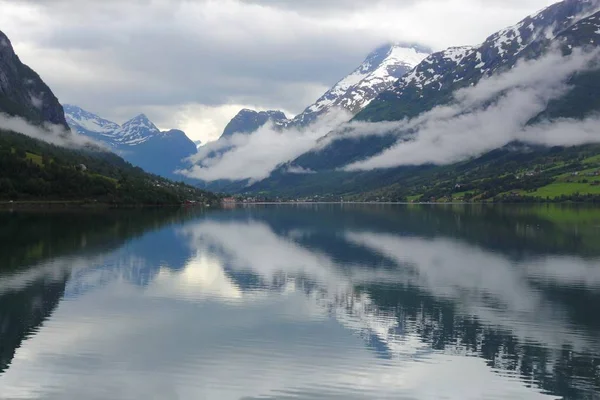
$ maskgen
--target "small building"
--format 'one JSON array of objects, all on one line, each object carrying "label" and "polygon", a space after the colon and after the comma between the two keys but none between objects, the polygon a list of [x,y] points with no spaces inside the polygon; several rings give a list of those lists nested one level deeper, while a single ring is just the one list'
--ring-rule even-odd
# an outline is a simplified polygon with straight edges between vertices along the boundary
[{"label": "small building", "polygon": [[87,168],[85,164],[80,164],[76,166],[76,169],[81,172],[83,172],[87,171]]}]

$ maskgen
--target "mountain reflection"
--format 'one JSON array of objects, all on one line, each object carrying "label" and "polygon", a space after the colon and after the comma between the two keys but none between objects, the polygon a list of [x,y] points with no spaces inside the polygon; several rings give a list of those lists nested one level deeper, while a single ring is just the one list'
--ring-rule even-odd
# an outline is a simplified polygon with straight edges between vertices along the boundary
[{"label": "mountain reflection", "polygon": [[[110,355],[128,365],[131,371],[146,370],[139,378],[160,372],[160,381],[184,368],[203,374],[202,383],[185,389],[190,398],[316,398],[321,397],[370,398],[416,398],[446,396],[450,398],[534,398],[541,397],[592,398],[600,391],[600,243],[600,209],[513,207],[434,207],[284,206],[280,207],[252,207],[171,220],[166,228],[152,230],[116,245],[114,250],[85,254],[85,262],[63,269],[67,273],[51,280],[32,280],[5,293],[29,300],[0,298],[2,313],[14,302],[22,306],[14,313],[44,320],[52,313],[61,297],[69,301],[69,312],[60,312],[61,329],[81,329],[77,319],[89,311],[95,314],[104,333],[131,339],[100,348],[97,354]],[[10,368],[0,385],[19,393],[17,380],[31,373],[30,359],[48,363],[36,355],[53,336],[42,331],[30,339],[28,357],[19,357],[19,366]],[[10,359],[31,324],[18,328],[10,312],[2,314],[0,326],[12,328],[19,340],[3,340],[2,361]],[[134,398],[158,390],[152,383],[143,387],[133,376],[124,393]],[[349,331],[378,362],[374,363],[337,330]],[[43,312],[35,308],[43,282],[49,282],[43,291],[50,297]],[[90,331],[86,342],[75,341],[74,347],[109,340]],[[182,393],[182,388],[161,385],[161,394]],[[324,343],[303,343],[307,337],[321,338]],[[219,385],[226,375],[230,386]]]}]

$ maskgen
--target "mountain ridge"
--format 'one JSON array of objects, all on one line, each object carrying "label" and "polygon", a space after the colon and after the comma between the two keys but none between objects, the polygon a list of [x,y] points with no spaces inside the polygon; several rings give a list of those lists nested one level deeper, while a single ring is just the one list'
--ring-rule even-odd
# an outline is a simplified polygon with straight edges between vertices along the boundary
[{"label": "mountain ridge", "polygon": [[270,122],[277,128],[283,128],[288,125],[289,121],[286,115],[281,111],[277,110],[257,111],[245,108],[239,111],[225,127],[221,136],[220,139],[228,138],[238,133],[251,134],[266,124]]},{"label": "mountain ridge", "polygon": [[162,131],[143,113],[139,114],[128,120],[121,125],[103,118],[78,106],[68,104],[64,106],[66,119],[71,128],[80,134],[101,142],[130,162],[152,173],[177,180],[183,179],[174,172],[185,166],[184,159],[197,153],[197,146],[183,131],[176,129]]},{"label": "mountain ridge", "polygon": [[230,137],[235,133],[252,133],[271,121],[276,129],[303,128],[313,123],[320,117],[327,113],[336,109],[342,109],[354,115],[370,103],[377,95],[410,70],[432,51],[420,45],[396,43],[388,43],[373,50],[358,67],[339,81],[302,112],[289,120],[283,112],[274,110],[262,111],[243,109],[228,123],[220,138]]},{"label": "mountain ridge", "polygon": [[23,117],[32,122],[40,124],[46,122],[61,126],[68,130],[68,126],[64,116],[64,111],[56,96],[36,72],[22,62],[15,52],[10,39],[0,30],[0,110],[11,116],[18,116]]},{"label": "mountain ridge", "polygon": [[[513,143],[462,162],[445,165],[430,163],[414,166],[402,166],[368,171],[346,172],[344,166],[364,160],[392,147],[399,139],[399,131],[355,138],[345,135],[345,129],[333,133],[329,144],[308,152],[276,169],[269,178],[245,188],[230,186],[232,190],[251,193],[274,193],[290,195],[330,195],[362,199],[418,199],[429,202],[433,198],[452,198],[451,193],[466,191],[469,199],[501,199],[512,196],[513,200],[531,201],[539,196],[587,201],[590,195],[598,192],[593,179],[565,179],[561,174],[578,174],[587,168],[594,168],[598,146],[554,147]],[[409,120],[436,107],[453,104],[455,91],[476,85],[484,77],[494,77],[510,70],[519,62],[537,60],[554,49],[566,56],[575,50],[597,49],[600,42],[600,1],[564,0],[527,17],[516,24],[492,34],[481,45],[453,47],[430,55],[363,110],[352,120],[369,122]],[[567,92],[548,102],[542,114],[532,119],[530,125],[544,119],[549,122],[566,118],[582,119],[600,110],[600,68],[573,74],[567,81]],[[310,171],[304,174],[289,174],[289,170]],[[590,160],[582,164],[576,160]]]},{"label": "mountain ridge", "polygon": [[[481,45],[453,47],[432,54],[426,58],[410,72],[393,84],[389,90],[383,92],[363,110],[355,116],[354,121],[378,122],[385,121],[395,121],[412,118],[435,107],[450,104],[453,100],[453,95],[457,90],[476,85],[480,80],[510,70],[519,60],[539,57],[550,45],[560,33],[589,16],[592,12],[600,9],[600,2],[596,0],[566,0],[545,8],[540,11],[525,18],[516,24],[492,34]],[[301,168],[315,170],[324,170],[336,168],[373,156],[396,143],[398,136],[390,131],[390,134],[360,138],[349,138],[337,133],[332,142],[324,148],[308,152],[290,163]]]},{"label": "mountain ridge", "polygon": [[305,126],[313,122],[322,115],[333,109],[340,108],[346,110],[354,115],[361,111],[383,91],[416,66],[419,62],[430,54],[432,50],[416,45],[409,45],[397,43],[389,43],[379,47],[367,55],[364,61],[352,72],[339,81],[319,98],[316,102],[309,106],[292,120],[291,125],[296,126]]}]

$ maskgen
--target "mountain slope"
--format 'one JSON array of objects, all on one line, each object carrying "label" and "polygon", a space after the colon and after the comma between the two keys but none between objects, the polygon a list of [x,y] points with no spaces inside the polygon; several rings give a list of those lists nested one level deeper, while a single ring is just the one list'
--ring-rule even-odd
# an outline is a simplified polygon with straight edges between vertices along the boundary
[{"label": "mountain slope", "polygon": [[[415,45],[411,46],[400,44],[388,44],[378,48],[368,55],[361,65],[350,74],[341,80],[310,106],[292,120],[288,120],[283,113],[276,111],[258,112],[246,109],[239,112],[226,127],[220,139],[228,138],[234,133],[253,133],[270,120],[276,128],[284,131],[289,128],[305,128],[318,120],[322,122],[327,120],[326,116],[335,117],[334,111],[343,110],[350,116],[356,114],[376,98],[378,94],[388,88],[396,81],[429,54],[429,50]],[[247,180],[237,182],[221,181],[209,182],[205,186],[216,190],[239,189],[247,186]],[[226,152],[231,150],[233,146],[216,143],[214,151],[208,151],[205,160],[219,156]],[[211,147],[210,143],[207,148]]]},{"label": "mountain slope", "polygon": [[227,138],[232,136],[237,133],[243,133],[248,134],[254,132],[269,122],[278,128],[284,128],[288,123],[288,119],[283,112],[271,110],[258,112],[250,109],[242,109],[226,126],[220,138]]},{"label": "mountain slope", "polygon": [[235,133],[252,133],[270,121],[279,129],[284,129],[290,127],[305,127],[331,111],[339,109],[344,110],[351,115],[358,113],[399,78],[409,71],[431,52],[419,46],[408,46],[400,44],[388,44],[377,49],[370,53],[360,66],[341,80],[315,102],[290,121],[281,111],[273,111],[257,112],[253,110],[243,109],[227,124],[221,137],[229,137]]},{"label": "mountain slope", "polygon": [[[478,46],[455,47],[430,55],[389,89],[381,94],[354,118],[358,121],[393,121],[414,117],[437,106],[448,104],[454,100],[453,95],[457,90],[475,85],[484,77],[495,76],[512,68],[521,59],[535,59],[554,45],[562,45],[570,27],[588,25],[587,17],[599,8],[599,2],[595,0],[565,0],[526,18],[514,26],[502,30],[488,37],[485,42]],[[305,169],[324,170],[336,168],[373,156],[394,144],[398,138],[395,133],[386,135],[363,137],[358,139],[345,137],[341,134],[329,145],[319,150],[306,153],[292,163]],[[587,35],[582,35],[584,31],[578,31],[586,45],[595,39]],[[580,46],[584,43],[574,41],[572,47]]]},{"label": "mountain slope", "polygon": [[554,38],[571,26],[598,10],[598,0],[566,0],[548,7],[533,15],[526,18],[515,25],[502,30],[490,36],[481,45],[451,48],[428,57],[407,75],[393,85],[391,89],[383,93],[362,112],[356,118],[369,121],[396,120],[415,116],[422,112],[449,101],[452,93],[461,88],[475,84],[484,77],[493,75],[511,68],[519,59],[538,55],[538,50],[547,48]]},{"label": "mountain slope", "polygon": [[21,62],[19,58],[15,53],[11,43],[7,36],[0,30],[0,111],[12,116],[21,116],[34,123],[50,122],[68,128],[61,105],[50,89],[33,70]]},{"label": "mountain slope", "polygon": [[[62,107],[50,89],[35,72],[21,63],[4,34],[0,33],[0,113],[23,119],[33,126],[22,129],[35,130],[37,135],[48,134],[48,141],[56,140],[56,130],[44,130],[44,124],[62,125],[66,131],[60,133],[60,137],[72,147],[60,147],[11,130],[26,124],[0,125],[0,203],[9,200],[46,201],[52,200],[89,201],[94,202],[140,204],[177,204],[188,199],[211,203],[219,201],[214,195],[183,184],[177,184],[157,176],[148,174],[114,154],[92,145],[78,146],[77,134],[69,130]],[[96,118],[89,122],[88,127],[108,127],[107,121]],[[98,128],[99,134],[107,134],[107,129]],[[83,114],[76,117],[82,120]]]},{"label": "mountain slope", "polygon": [[[275,171],[268,179],[244,190],[300,196],[313,194],[343,196],[363,199],[452,198],[451,193],[478,199],[497,199],[514,192],[521,199],[549,198],[580,199],[598,192],[595,175],[599,165],[595,160],[600,148],[594,145],[552,148],[511,143],[501,148],[456,164],[409,166],[358,172],[344,172],[337,169],[352,162],[370,157],[394,145],[399,139],[399,132],[355,138],[345,137],[343,132],[336,132],[337,138],[321,149],[304,154],[293,162]],[[490,36],[481,46],[454,48],[431,55],[357,116],[356,120],[366,119],[376,121],[410,118],[439,105],[446,105],[455,100],[454,93],[461,88],[475,85],[484,77],[494,77],[505,71],[511,70],[519,60],[537,60],[553,49],[558,49],[565,56],[576,50],[597,50],[600,40],[600,2],[567,0],[549,7],[513,26]],[[567,118],[582,119],[600,111],[600,68],[577,72],[568,79],[566,92],[548,103],[542,113],[530,120],[528,126],[534,125],[538,122]],[[290,165],[320,172],[309,174],[286,174]],[[470,110],[463,110],[463,115],[469,115]]]},{"label": "mountain slope", "polygon": [[305,126],[313,122],[322,115],[335,109],[343,109],[354,115],[362,110],[382,92],[388,88],[396,81],[403,76],[430,54],[429,50],[416,46],[409,47],[399,44],[390,44],[381,47],[370,53],[362,64],[354,71],[336,84],[313,104],[307,107],[305,111],[294,118],[291,124],[297,126]]},{"label": "mountain slope", "polygon": [[183,159],[197,153],[197,146],[181,130],[171,130],[162,132],[150,121],[146,115],[141,114],[127,121],[121,126],[116,123],[105,119],[74,105],[64,105],[65,113],[68,124],[78,133],[103,143],[115,152],[133,164],[142,168],[147,171],[166,177],[178,180],[182,178],[173,172],[184,166]]}]

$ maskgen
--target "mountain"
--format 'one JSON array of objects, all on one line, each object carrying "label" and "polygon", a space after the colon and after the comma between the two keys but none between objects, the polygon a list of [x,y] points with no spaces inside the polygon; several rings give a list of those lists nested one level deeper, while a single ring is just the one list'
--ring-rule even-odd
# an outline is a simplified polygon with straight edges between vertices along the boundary
[{"label": "mountain", "polygon": [[140,167],[149,172],[166,177],[181,180],[181,177],[173,172],[185,166],[182,160],[197,153],[197,145],[187,137],[183,131],[175,129],[161,132],[149,119],[146,115],[141,114],[125,122],[122,126],[74,105],[64,105],[67,122],[72,129],[81,134],[101,142],[131,163]]},{"label": "mountain", "polygon": [[[118,156],[92,144],[82,144],[79,135],[69,129],[63,108],[51,90],[33,70],[21,63],[7,37],[0,31],[0,113],[4,114],[0,122],[0,203],[6,200],[98,202],[116,204],[179,204],[187,199],[207,203],[218,203],[216,196],[196,188],[151,175],[128,163]],[[71,118],[81,121],[86,131],[94,133],[93,138],[106,143],[110,142],[114,124],[79,109]],[[127,142],[141,142],[142,131],[135,128],[147,123],[139,120],[128,124],[125,137]],[[181,133],[159,133],[154,136],[167,136],[161,143],[181,141]],[[65,129],[47,129],[46,124],[58,125]],[[50,143],[65,143],[65,147]],[[9,117],[20,117],[17,122]],[[40,140],[24,133],[45,139]],[[144,143],[153,143],[150,139]]]},{"label": "mountain", "polygon": [[193,142],[196,146],[197,149],[201,147],[203,144],[204,143],[200,140],[197,140]]},{"label": "mountain", "polygon": [[[512,68],[519,60],[538,58],[544,51],[561,42],[569,27],[584,26],[588,23],[586,17],[598,9],[598,0],[566,0],[548,7],[514,25],[491,35],[482,44],[475,46],[452,47],[443,51],[432,54],[426,58],[407,74],[382,93],[355,117],[355,121],[394,121],[414,117],[437,106],[445,105],[453,101],[455,92],[460,89],[473,86],[485,77],[495,76]],[[393,145],[398,138],[394,133],[388,135],[374,136],[352,139],[340,135],[328,146],[317,151],[307,153],[292,163],[297,166],[313,170],[325,170],[338,168],[356,161],[370,157]],[[586,37],[587,45],[593,38],[594,32],[591,37]],[[577,42],[572,46],[581,46]]]},{"label": "mountain", "polygon": [[[243,190],[300,196],[306,194],[357,196],[362,199],[452,198],[452,193],[468,194],[469,198],[484,199],[501,198],[509,193],[522,199],[570,197],[589,194],[600,194],[592,179],[567,179],[564,175],[584,173],[593,175],[597,166],[596,157],[600,149],[592,145],[550,148],[513,143],[478,157],[450,165],[426,165],[357,172],[342,172],[339,168],[375,155],[394,145],[404,132],[393,132],[361,137],[346,136],[344,131],[330,133],[330,143],[303,155],[273,172],[271,177]],[[475,46],[454,47],[431,55],[380,95],[355,117],[354,121],[397,121],[417,116],[437,106],[448,105],[455,101],[454,95],[458,90],[476,85],[485,77],[493,77],[510,70],[521,60],[537,60],[553,49],[559,49],[565,56],[577,49],[596,49],[600,41],[600,1],[566,0],[548,7],[512,26],[490,36],[482,44]],[[582,118],[600,111],[600,68],[572,75],[568,81],[568,91],[560,97],[550,101],[543,112],[529,121],[529,126],[545,119],[551,121],[562,118]],[[290,174],[285,172],[291,167],[320,172],[309,174]],[[464,110],[463,115],[468,115],[470,111]]]},{"label": "mountain", "polygon": [[299,126],[305,126],[311,123],[324,114],[335,109],[343,109],[354,115],[361,111],[367,106],[382,92],[412,69],[431,53],[428,49],[416,45],[410,46],[399,44],[389,44],[378,48],[368,55],[361,65],[355,70],[336,84],[315,102],[293,119],[292,125]]},{"label": "mountain", "polygon": [[360,120],[378,121],[385,120],[397,120],[408,117],[413,117],[438,105],[447,103],[451,98],[451,94],[459,89],[477,84],[481,79],[510,69],[522,58],[536,58],[542,50],[546,49],[576,24],[581,28],[588,24],[587,17],[599,9],[599,2],[595,0],[566,0],[548,7],[510,27],[493,34],[478,46],[454,47],[431,55],[379,97],[366,109],[356,117]]},{"label": "mountain", "polygon": [[[336,84],[303,112],[290,120],[280,111],[257,112],[249,109],[242,109],[228,124],[220,138],[226,138],[231,136],[235,133],[252,133],[270,121],[276,129],[284,130],[290,128],[304,128],[329,114],[335,110],[344,110],[350,115],[354,115],[362,110],[382,92],[409,71],[431,52],[427,49],[416,45],[386,44],[371,52],[360,66]],[[232,183],[226,180],[207,183],[205,186],[220,191],[230,189],[237,190],[247,186],[247,180]],[[217,143],[214,151],[208,151],[204,160],[219,156],[232,149],[232,145],[225,146],[221,143]]]},{"label": "mountain", "polygon": [[254,132],[269,122],[278,128],[283,128],[289,123],[288,119],[284,113],[280,111],[275,111],[271,110],[258,112],[250,109],[242,109],[226,126],[220,138],[227,138],[237,133],[243,133],[248,134]]},{"label": "mountain", "polygon": [[21,116],[34,123],[48,122],[67,127],[62,106],[49,88],[42,80],[36,72],[21,62],[16,54],[8,37],[0,30],[0,111],[12,116]]},{"label": "mountain", "polygon": [[306,108],[301,114],[290,120],[280,111],[271,111],[257,112],[253,110],[243,109],[227,124],[221,137],[228,137],[236,133],[252,133],[270,121],[279,129],[284,129],[290,127],[304,127],[314,122],[320,117],[336,109],[342,109],[353,115],[359,112],[397,80],[409,71],[431,52],[427,49],[414,45],[410,46],[401,44],[387,44],[378,48],[368,55],[361,65],[350,74],[337,83],[314,103]]}]

